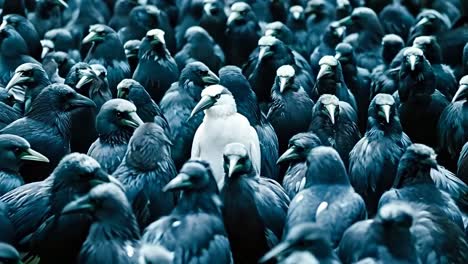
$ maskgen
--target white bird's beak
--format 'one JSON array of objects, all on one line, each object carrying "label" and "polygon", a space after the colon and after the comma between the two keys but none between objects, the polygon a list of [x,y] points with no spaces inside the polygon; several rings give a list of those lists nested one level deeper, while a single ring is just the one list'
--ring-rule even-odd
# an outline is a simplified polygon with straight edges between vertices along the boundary
[{"label": "white bird's beak", "polygon": [[391,106],[389,105],[382,105],[380,106],[385,116],[385,119],[388,124],[390,121],[390,114]]},{"label": "white bird's beak", "polygon": [[334,125],[335,123],[335,117],[336,105],[332,104],[329,104],[324,107],[327,109],[327,110],[329,114],[329,118],[330,118],[332,124]]},{"label": "white bird's beak", "polygon": [[49,159],[47,157],[40,153],[30,148],[20,155],[20,159],[23,160],[33,161],[49,163]]},{"label": "white bird's beak", "polygon": [[216,99],[210,96],[206,96],[206,95],[202,97],[199,102],[194,108],[189,118],[190,119],[197,113],[209,108],[215,104],[216,103]]},{"label": "white bird's beak", "polygon": [[335,57],[335,59],[339,60],[342,56],[342,54],[338,52],[337,52],[334,57]]},{"label": "white bird's beak", "polygon": [[317,80],[322,78],[323,77],[333,72],[332,71],[332,70],[330,66],[325,64],[321,66],[319,72],[317,76]]},{"label": "white bird's beak", "polygon": [[50,49],[47,47],[43,47],[41,54],[41,59],[44,59],[47,54],[49,53]]},{"label": "white bird's beak", "polygon": [[411,71],[414,71],[415,70],[416,60],[416,56],[414,55],[410,55],[409,58],[410,65]]},{"label": "white bird's beak", "polygon": [[288,78],[284,77],[279,77],[280,83],[280,92],[283,93],[285,89],[286,85],[288,81]]},{"label": "white bird's beak", "polygon": [[237,170],[237,164],[239,160],[239,157],[237,156],[233,156],[229,157],[229,169],[228,176],[229,178],[232,177],[233,173]]},{"label": "white bird's beak", "polygon": [[429,19],[425,17],[421,19],[414,27],[418,27],[427,23],[428,21],[429,23]]},{"label": "white bird's beak", "polygon": [[301,13],[299,12],[292,12],[292,15],[295,20],[299,20],[301,16]]},{"label": "white bird's beak", "polygon": [[5,20],[4,19],[0,26],[0,31],[2,31],[6,28],[7,24],[7,21]]},{"label": "white bird's beak", "polygon": [[229,25],[240,17],[241,17],[240,13],[238,12],[232,12],[229,16],[227,20],[227,25]]}]

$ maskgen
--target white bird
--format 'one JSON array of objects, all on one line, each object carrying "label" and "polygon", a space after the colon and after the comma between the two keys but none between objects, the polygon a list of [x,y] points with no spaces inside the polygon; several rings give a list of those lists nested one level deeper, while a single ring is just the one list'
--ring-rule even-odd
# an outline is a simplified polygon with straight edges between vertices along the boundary
[{"label": "white bird", "polygon": [[238,113],[234,98],[230,91],[223,86],[219,85],[210,85],[202,91],[202,98],[192,111],[191,116],[199,112],[204,110],[205,116],[203,121],[196,131],[192,145],[191,158],[198,158],[209,162],[216,180],[218,184],[218,188],[221,189],[224,183],[223,149],[226,145],[232,143],[240,143],[247,147],[253,166],[259,176],[261,165],[261,156],[259,139],[255,129],[250,124],[246,117]]}]

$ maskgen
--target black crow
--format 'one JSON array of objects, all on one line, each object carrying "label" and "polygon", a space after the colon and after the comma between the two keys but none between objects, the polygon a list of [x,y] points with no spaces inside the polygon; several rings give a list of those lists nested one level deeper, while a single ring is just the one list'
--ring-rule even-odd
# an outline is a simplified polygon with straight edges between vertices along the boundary
[{"label": "black crow", "polygon": [[220,79],[220,84],[227,88],[233,95],[237,106],[238,112],[246,117],[251,125],[255,128],[259,138],[261,151],[261,175],[277,180],[279,176],[278,168],[276,164],[279,146],[278,139],[273,127],[261,111],[257,101],[257,98],[248,81],[241,72],[241,69],[235,66],[225,66],[219,71]]},{"label": "black crow", "polygon": [[191,146],[195,132],[204,119],[202,113],[189,119],[192,111],[201,97],[201,92],[206,85],[218,83],[219,79],[207,66],[200,62],[191,62],[182,71],[178,83],[174,83],[162,99],[160,104],[162,112],[168,121],[173,140],[172,156],[177,168],[179,168],[190,158]]},{"label": "black crow", "polygon": [[51,29],[58,28],[62,26],[62,15],[61,8],[68,8],[68,4],[63,0],[37,0],[36,2],[35,11],[29,14],[28,18],[34,26],[39,36],[42,38],[47,31]]},{"label": "black crow", "polygon": [[151,223],[161,217],[169,214],[175,206],[176,200],[175,194],[163,192],[164,186],[176,176],[176,169],[173,161],[171,157],[171,142],[165,133],[164,129],[154,123],[146,123],[137,128],[129,141],[127,151],[121,163],[113,173],[116,178],[121,181],[125,188],[126,194],[142,230]]},{"label": "black crow", "polygon": [[14,94],[8,93],[10,92],[6,89],[0,86],[0,102],[5,104],[9,106],[13,106],[14,105],[16,101],[13,95]]},{"label": "black crow", "polygon": [[84,61],[90,64],[100,64],[107,68],[109,87],[115,97],[116,94],[117,86],[119,82],[125,78],[130,78],[130,68],[123,48],[123,44],[114,30],[107,26],[100,24],[90,26],[89,33],[83,40],[83,44],[92,43],[92,45]]},{"label": "black crow", "polygon": [[386,94],[378,94],[372,101],[368,113],[369,118],[367,130],[364,136],[354,147],[350,153],[349,157],[349,175],[350,181],[356,191],[362,196],[366,203],[368,214],[372,217],[377,211],[378,201],[383,193],[391,188],[395,179],[399,161],[406,149],[411,143],[409,137],[402,131],[402,127],[398,115],[398,108],[394,98],[390,95]]},{"label": "black crow", "polygon": [[3,17],[3,23],[12,26],[21,36],[27,44],[29,50],[28,54],[37,60],[41,60],[42,47],[40,42],[40,38],[33,24],[23,16],[14,14],[10,14]]},{"label": "black crow", "polygon": [[310,125],[309,130],[317,135],[325,146],[331,146],[337,150],[346,166],[349,164],[349,153],[361,137],[357,123],[356,125],[357,119],[356,113],[350,105],[343,101],[339,101],[337,97],[333,95],[326,94],[321,96],[315,105],[312,112],[312,121]]},{"label": "black crow", "polygon": [[179,52],[174,57],[177,64],[180,70],[181,70],[185,67],[187,63],[194,61],[198,61],[202,62],[215,72],[218,72],[220,68],[224,65],[225,59],[224,53],[221,48],[217,45],[209,34],[203,28],[198,26],[188,28],[184,36],[185,44]]},{"label": "black crow", "polygon": [[62,51],[55,51],[49,53],[44,57],[42,62],[44,69],[48,75],[49,79],[52,83],[65,83],[65,77],[67,76],[71,69],[76,63],[74,59],[69,56],[69,54]]},{"label": "black crow", "polygon": [[79,75],[81,77],[78,82],[74,85],[74,89],[79,93],[89,98],[94,101],[97,107],[97,112],[101,108],[103,104],[112,98],[112,93],[109,87],[107,76],[107,71],[105,67],[99,64],[93,64],[87,69],[81,70]]},{"label": "black crow", "polygon": [[336,51],[335,57],[341,64],[344,81],[351,92],[355,97],[357,106],[358,122],[361,132],[365,132],[367,121],[367,111],[370,101],[370,72],[366,69],[357,66],[357,63],[353,47],[347,43],[341,43],[336,46],[335,52]]},{"label": "black crow", "polygon": [[174,253],[174,263],[191,263],[193,262],[206,264],[215,262],[218,263],[233,263],[228,239],[222,218],[221,209],[221,202],[218,195],[219,194],[217,184],[208,163],[197,160],[190,160],[183,166],[178,175],[165,186],[165,191],[180,191],[182,192],[179,202],[170,215],[164,217],[153,223],[146,229],[142,239],[144,243],[163,246]]},{"label": "black crow", "polygon": [[2,17],[9,14],[16,14],[20,15],[24,17],[27,17],[27,11],[24,0],[5,0],[1,2],[3,3],[2,10]]},{"label": "black crow", "polygon": [[138,258],[138,245],[140,237],[140,232],[138,228],[137,222],[130,205],[123,191],[116,185],[112,183],[98,185],[92,189],[85,195],[70,203],[63,208],[62,214],[87,214],[94,217],[87,237],[82,246],[77,259],[78,263],[88,264],[109,262],[119,264],[125,264],[136,263]]},{"label": "black crow", "polygon": [[308,156],[306,177],[304,189],[297,194],[291,202],[289,209],[284,231],[284,236],[287,237],[291,231],[293,227],[301,223],[311,222],[315,222],[325,229],[330,236],[333,248],[335,248],[339,243],[343,234],[347,228],[356,222],[366,218],[366,210],[364,201],[354,190],[349,181],[344,164],[336,151],[332,148],[319,146],[311,150]]},{"label": "black crow", "polygon": [[[309,34],[306,22],[305,12],[303,7],[299,5],[295,5],[290,7],[286,24],[293,33],[293,39],[291,45],[291,47],[305,57],[309,56],[315,48],[320,42],[320,37]],[[316,43],[313,42],[313,37],[317,38],[316,39]]]},{"label": "black crow", "polygon": [[452,102],[445,108],[440,117],[438,125],[438,143],[439,148],[447,152],[450,156],[451,162],[455,164],[464,145],[468,140],[468,76],[464,76],[460,81],[460,86],[454,97]]},{"label": "black crow", "polygon": [[0,84],[4,86],[7,84],[11,76],[17,67],[24,63],[35,63],[39,64],[35,59],[28,55],[29,54],[26,42],[16,30],[11,26],[5,24],[1,24],[4,26],[0,26]]},{"label": "black crow", "polygon": [[139,63],[133,75],[133,79],[141,83],[156,102],[160,102],[162,98],[173,82],[175,82],[179,77],[179,69],[174,59],[166,47],[165,36],[165,32],[159,29],[153,29],[147,32],[146,37],[144,37],[140,46],[139,55]]},{"label": "black crow", "polygon": [[137,0],[117,0],[114,7],[113,12],[112,18],[109,20],[108,25],[112,28],[117,31],[122,28],[128,25],[129,19],[129,15],[132,9],[140,4],[141,1]]},{"label": "black crow", "polygon": [[126,56],[130,67],[132,76],[135,71],[139,61],[138,57],[140,45],[141,45],[141,41],[139,40],[130,40],[126,42],[125,41],[124,47]]},{"label": "black crow", "polygon": [[276,258],[279,264],[289,264],[298,263],[311,264],[315,263],[332,264],[340,264],[340,262],[332,247],[329,236],[323,228],[313,223],[304,223],[293,227],[285,239],[265,255],[260,261],[261,263],[265,263],[271,259]]},{"label": "black crow", "polygon": [[296,77],[295,69],[289,65],[284,65],[278,68],[275,81],[271,90],[272,104],[271,102],[267,116],[267,120],[272,124],[278,137],[279,145],[279,152],[282,153],[288,148],[288,143],[292,136],[296,135],[298,133],[307,131],[312,118],[312,110],[314,103],[302,87]]},{"label": "black crow", "polygon": [[[8,214],[15,229],[16,234],[15,245],[21,245],[26,250],[38,255],[47,263],[57,257],[67,262],[75,259],[80,247],[86,236],[90,222],[86,217],[71,218],[67,217],[60,217],[61,210],[78,195],[82,195],[86,193],[95,185],[113,180],[107,174],[103,172],[98,163],[93,159],[83,154],[74,153],[64,157],[49,177],[42,181],[27,184],[19,187],[7,193],[0,198],[9,208]],[[58,247],[62,247],[58,253],[53,251]]]},{"label": "black crow", "polygon": [[5,134],[0,136],[0,196],[24,184],[24,180],[19,173],[20,166],[22,165],[22,161],[27,160],[41,162],[50,162],[47,158],[35,150],[31,149],[29,142],[19,136]]},{"label": "black crow", "polygon": [[[249,4],[242,2],[235,2],[230,9],[231,12],[227,21],[227,27],[225,35],[225,40],[223,48],[226,56],[226,64],[229,65],[242,66],[248,59],[252,51],[257,47],[258,41],[261,35],[261,30],[256,17]],[[242,46],[238,44],[242,42]]]},{"label": "black crow", "polygon": [[45,88],[36,98],[32,103],[30,109],[23,118],[17,120],[0,131],[0,134],[14,134],[22,137],[30,143],[32,148],[43,154],[50,160],[49,164],[40,166],[33,164],[25,163],[21,170],[21,175],[25,178],[25,182],[29,182],[43,179],[49,175],[52,170],[64,156],[70,152],[71,123],[73,113],[82,108],[87,107],[95,107],[95,105],[90,99],[78,94],[67,85],[59,84],[52,84]]},{"label": "black crow", "polygon": [[255,171],[245,146],[239,143],[232,143],[225,146],[224,155],[225,184],[221,192],[221,196],[224,205],[223,210],[224,221],[229,238],[235,263],[256,263],[262,256],[279,242],[282,234],[287,211],[289,203],[289,199],[284,190],[276,181],[267,178],[261,177]]},{"label": "black crow", "polygon": [[412,141],[416,143],[422,143],[432,147],[437,147],[437,126],[442,112],[449,103],[445,96],[435,89],[435,77],[430,64],[425,58],[421,50],[417,48],[412,47],[405,50],[403,57],[404,57],[399,74],[399,79],[398,95],[400,100],[399,113],[404,132],[408,134]]},{"label": "black crow", "polygon": [[316,82],[313,93],[316,98],[312,99],[317,99],[321,96],[325,94],[329,94],[334,95],[341,101],[348,103],[357,112],[358,110],[355,98],[352,92],[349,90],[344,78],[343,73],[342,66],[339,60],[332,56],[324,56],[319,62],[320,70],[318,73]]},{"label": "black crow", "polygon": [[[26,114],[30,110],[33,102],[36,98],[41,92],[46,87],[51,84],[46,72],[40,64],[36,63],[26,63],[17,67],[14,74],[8,83],[6,89],[15,96],[15,98],[19,103],[17,108]],[[23,88],[18,89],[14,86],[19,86]]]},{"label": "black crow", "polygon": [[16,232],[12,223],[8,215],[8,207],[5,203],[1,202],[0,203],[0,227],[2,231],[0,234],[0,242],[8,243],[12,244],[15,243],[15,232]]},{"label": "black crow", "polygon": [[394,201],[401,201],[421,203],[442,210],[446,216],[461,228],[464,228],[461,212],[449,194],[437,187],[433,178],[436,173],[439,175],[443,172],[437,163],[435,151],[427,146],[420,144],[414,144],[409,147],[403,155],[399,163],[396,177],[394,183],[393,188],[383,194],[379,202],[379,207]]},{"label": "black crow", "polygon": [[321,38],[321,40],[310,56],[310,64],[312,68],[312,76],[316,78],[320,70],[319,61],[325,56],[329,55],[333,56],[335,53],[335,48],[343,39],[345,28],[340,26],[336,23],[332,23],[326,27],[326,29]]},{"label": "black crow", "polygon": [[138,254],[139,255],[138,264],[150,264],[154,263],[163,264],[172,264],[174,260],[174,253],[169,251],[165,248],[161,246],[157,245],[149,245],[145,244],[140,247]]},{"label": "black crow", "polygon": [[126,27],[120,29],[118,32],[119,37],[123,44],[130,40],[136,39],[140,40],[146,36],[147,32],[153,29],[159,29],[165,32],[165,37],[167,48],[174,55],[176,51],[176,43],[174,30],[170,24],[169,18],[165,11],[160,9],[155,6],[151,5],[145,5],[143,6],[138,6],[133,9],[132,10],[129,15],[129,21]]},{"label": "black crow", "polygon": [[400,36],[402,39],[407,40],[409,36],[410,29],[415,23],[415,18],[409,11],[401,0],[392,0],[393,2],[389,4],[379,12],[379,19],[385,34],[394,34]]},{"label": "black crow", "polygon": [[121,163],[127,150],[127,144],[135,129],[143,123],[143,122],[137,114],[137,110],[134,104],[124,99],[111,99],[104,104],[96,117],[96,127],[99,137],[91,146],[88,151],[88,155],[96,159],[105,171],[112,174]]},{"label": "black crow", "polygon": [[10,264],[18,264],[22,263],[20,255],[18,251],[12,246],[8,244],[0,242],[0,261],[1,263]]},{"label": "black crow", "polygon": [[345,38],[344,42],[349,42],[355,49],[357,62],[358,66],[368,69],[370,71],[382,62],[381,53],[381,40],[385,33],[376,14],[372,9],[365,7],[359,7],[354,9],[351,15],[342,19],[337,23],[348,27],[350,26],[354,26],[358,29],[356,35],[351,34]]},{"label": "black crow", "polygon": [[171,135],[169,126],[167,121],[158,105],[154,101],[150,96],[143,86],[138,82],[131,79],[124,79],[118,86],[117,97],[123,99],[127,100],[131,102],[136,106],[138,115],[142,120],[144,122],[154,122],[158,124],[166,131],[167,135]]},{"label": "black crow", "polygon": [[289,164],[288,170],[285,173],[282,185],[290,198],[293,199],[296,194],[304,188],[307,168],[307,156],[311,149],[322,145],[321,140],[313,133],[307,132],[305,133],[300,133],[292,137],[289,141],[289,147],[279,158],[277,162],[279,164],[284,163]]},{"label": "black crow", "polygon": [[468,140],[463,147],[461,152],[460,153],[459,159],[457,164],[458,166],[457,170],[457,174],[458,178],[462,180],[465,184],[468,184]]},{"label": "black crow", "polygon": [[53,42],[55,51],[62,51],[67,53],[70,57],[72,59],[76,61],[81,61],[81,55],[78,49],[77,50],[78,45],[73,38],[72,34],[66,29],[61,28],[59,29],[52,29],[45,33],[44,38],[46,40],[50,40]]},{"label": "black crow", "polygon": [[327,26],[334,20],[335,12],[335,8],[334,4],[329,1],[323,0],[311,0],[306,2],[305,11],[307,27],[310,37],[312,44],[316,47],[320,42],[321,38],[327,29]]},{"label": "black crow", "polygon": [[[23,117],[22,112],[15,108],[4,102],[0,102],[0,129],[2,129],[11,123],[22,117]],[[13,103],[15,101],[13,95],[10,94],[11,98],[13,98]]]},{"label": "black crow", "polygon": [[421,11],[416,18],[416,22],[411,29],[407,42],[407,43],[412,44],[415,38],[419,36],[426,36],[437,35],[448,31],[450,27],[451,23],[448,18],[437,11],[432,9],[427,9]]},{"label": "black crow", "polygon": [[[101,1],[89,0],[80,0],[77,7],[74,11],[65,27],[66,30],[70,32],[73,37],[76,47],[80,47],[81,41],[86,35],[91,26],[97,24],[104,24],[106,21],[97,4],[97,3]],[[87,54],[83,54],[82,53],[83,57]]]}]

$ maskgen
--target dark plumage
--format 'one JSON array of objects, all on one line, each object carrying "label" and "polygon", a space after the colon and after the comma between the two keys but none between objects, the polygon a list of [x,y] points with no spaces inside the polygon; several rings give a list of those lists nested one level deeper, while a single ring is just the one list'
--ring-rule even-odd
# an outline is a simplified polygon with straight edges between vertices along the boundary
[{"label": "dark plumage", "polygon": [[68,7],[67,3],[63,0],[36,0],[35,11],[29,14],[28,18],[34,26],[40,38],[42,38],[47,31],[51,29],[58,28],[62,26],[62,15],[61,8],[66,8]]},{"label": "dark plumage", "polygon": [[463,147],[457,164],[458,165],[457,174],[458,178],[462,180],[465,184],[468,184],[468,140]]},{"label": "dark plumage", "polygon": [[311,42],[316,46],[320,42],[321,38],[327,29],[327,27],[334,19],[335,14],[335,10],[334,4],[327,1],[321,0],[312,0],[306,2],[305,11],[307,25],[308,31],[311,36]]},{"label": "dark plumage", "polygon": [[400,161],[395,181],[392,189],[384,193],[379,202],[379,207],[394,201],[398,201],[415,202],[424,204],[442,210],[446,216],[462,229],[464,228],[460,210],[448,193],[439,189],[432,178],[435,173],[441,174],[441,168],[439,168],[435,159],[436,155],[433,149],[421,144],[412,144],[405,152]]},{"label": "dark plumage", "polygon": [[0,196],[24,184],[24,180],[19,173],[19,170],[22,164],[22,161],[26,160],[42,162],[48,162],[49,160],[41,154],[31,149],[29,142],[22,138],[14,135],[4,134],[6,135],[0,135]]},{"label": "dark plumage", "polygon": [[247,118],[251,126],[255,128],[259,138],[261,151],[261,175],[277,180],[279,175],[278,168],[275,161],[278,157],[278,152],[279,146],[278,139],[273,127],[261,111],[257,101],[257,98],[248,81],[241,72],[241,69],[235,66],[225,66],[219,71],[220,79],[220,84],[227,88],[233,95],[236,102],[237,109],[239,113]]},{"label": "dark plumage", "polygon": [[313,133],[308,132],[304,133],[300,133],[292,137],[289,141],[289,148],[280,157],[277,162],[279,164],[283,163],[290,164],[285,174],[282,185],[290,198],[293,199],[296,194],[304,188],[307,165],[306,163],[308,154],[310,150],[321,145],[322,145],[321,140]]},{"label": "dark plumage", "polygon": [[21,170],[21,175],[25,178],[25,182],[29,182],[43,179],[49,175],[52,170],[64,156],[70,152],[70,143],[72,119],[73,113],[83,107],[95,107],[95,105],[90,99],[78,94],[67,85],[59,84],[52,84],[45,88],[36,98],[32,103],[30,109],[23,118],[17,120],[0,131],[1,134],[14,134],[22,137],[30,143],[32,148],[45,155],[51,162],[45,165],[37,165],[25,163]]},{"label": "dark plumage", "polygon": [[132,9],[137,6],[139,5],[139,1],[131,0],[117,0],[119,1],[115,1],[115,7],[114,5],[113,15],[108,24],[112,28],[117,31],[122,28],[126,26],[127,26],[129,19],[129,15]]},{"label": "dark plumage", "polygon": [[345,28],[340,26],[336,23],[332,23],[327,26],[325,31],[318,46],[314,50],[310,56],[310,64],[312,68],[312,76],[316,78],[320,70],[319,62],[324,56],[331,55],[331,56],[335,54],[335,48],[343,39]]},{"label": "dark plumage", "polygon": [[12,246],[6,243],[4,243],[0,242],[0,260],[2,263],[6,263],[17,264],[21,263],[21,260],[19,252]]},{"label": "dark plumage", "polygon": [[411,27],[415,24],[415,19],[409,11],[401,0],[397,0],[390,4],[389,4],[379,12],[379,19],[385,34],[394,34],[399,36],[403,39],[407,41]]},{"label": "dark plumage", "polygon": [[88,35],[83,40],[83,44],[92,43],[92,45],[84,61],[90,64],[102,64],[107,70],[107,76],[110,90],[115,97],[117,89],[118,83],[125,78],[130,78],[130,68],[123,48],[123,44],[114,30],[107,26],[101,24],[97,24],[90,27]]},{"label": "dark plumage", "polygon": [[224,221],[229,238],[235,263],[255,263],[268,251],[276,245],[279,241],[283,230],[289,199],[280,185],[273,180],[256,175],[250,159],[247,153],[247,149],[241,144],[237,143],[227,144],[224,150],[224,157],[225,179],[224,186],[221,192],[221,196],[224,205],[223,210]]},{"label": "dark plumage", "polygon": [[61,28],[59,29],[53,29],[46,32],[44,36],[44,40],[49,40],[53,42],[55,51],[61,51],[67,53],[70,57],[72,59],[76,61],[81,61],[81,55],[78,49],[77,50],[78,45],[73,38],[72,34],[66,29]]},{"label": "dark plumage", "polygon": [[97,107],[97,112],[101,108],[103,104],[112,98],[112,93],[109,87],[107,76],[107,71],[105,67],[99,64],[92,64],[89,69],[85,69],[81,71],[79,75],[80,77],[79,81],[74,85],[75,90],[79,93],[89,98],[94,101]]},{"label": "dark plumage", "polygon": [[337,152],[333,148],[320,146],[310,150],[307,161],[308,167],[305,178],[306,183],[303,190],[298,193],[291,202],[289,209],[283,236],[287,237],[291,231],[293,227],[299,224],[309,222],[315,222],[325,230],[330,236],[332,247],[335,248],[339,243],[343,234],[347,228],[356,222],[366,218],[366,213],[365,204],[362,198],[355,192],[348,179],[345,167]]},{"label": "dark plumage", "polygon": [[279,145],[279,152],[282,153],[287,149],[290,138],[298,133],[307,131],[313,115],[311,114],[314,103],[296,79],[296,74],[294,68],[289,65],[283,65],[277,69],[275,81],[271,90],[271,96],[273,101],[270,105],[267,117],[267,119],[273,126],[278,137]]},{"label": "dark plumage", "polygon": [[221,209],[221,203],[219,199],[217,183],[208,164],[202,161],[191,160],[184,165],[178,175],[165,186],[165,191],[182,191],[179,202],[170,215],[164,217],[150,225],[145,231],[143,237],[143,241],[150,244],[163,246],[174,253],[174,263],[187,263],[191,262],[202,263],[233,263],[228,239],[222,218]]},{"label": "dark plumage", "polygon": [[9,14],[17,14],[26,17],[27,15],[27,11],[24,0],[5,0],[1,3],[3,3],[2,10],[2,17]]},{"label": "dark plumage", "polygon": [[337,150],[346,166],[348,166],[349,153],[361,137],[359,130],[356,123],[357,119],[356,113],[350,105],[343,101],[339,101],[336,96],[325,94],[320,97],[314,107],[312,113],[312,121],[310,125],[309,130],[317,135],[325,146],[331,146]]},{"label": "dark plumage", "polygon": [[[11,123],[18,119],[22,117],[22,115],[21,111],[10,106],[10,103],[0,102],[0,129],[2,129]],[[11,97],[14,104],[14,100],[15,102],[13,95],[12,95],[8,93]]]},{"label": "dark plumage", "polygon": [[306,263],[313,263],[336,264],[341,263],[332,248],[329,236],[320,226],[312,223],[306,223],[304,224],[300,224],[292,228],[287,237],[279,244],[269,252],[261,259],[261,263],[264,263],[273,258],[277,259],[279,264]]},{"label": "dark plumage", "polygon": [[163,188],[176,176],[176,169],[172,159],[170,149],[172,144],[162,127],[154,123],[146,123],[137,128],[134,133],[128,144],[127,152],[121,163],[113,173],[116,178],[121,181],[125,188],[127,196],[142,230],[151,223],[161,217],[170,213],[174,207],[176,202],[176,196],[172,193],[164,193]]},{"label": "dark plumage", "polygon": [[[76,256],[82,243],[85,239],[90,223],[88,218],[82,216],[73,218],[60,215],[61,209],[78,195],[82,195],[89,191],[95,185],[111,181],[108,175],[104,173],[97,162],[93,159],[83,154],[74,153],[64,157],[49,177],[42,181],[27,184],[19,187],[3,195],[0,200],[9,206],[9,216],[16,231],[15,245],[21,244],[26,250],[30,250],[33,255],[39,255],[42,261],[52,261],[54,257],[58,257],[64,261],[72,261]],[[64,245],[68,245],[54,254],[54,248]]]},{"label": "dark plumage", "polygon": [[[225,42],[223,47],[226,57],[226,64],[229,65],[242,66],[248,59],[252,51],[257,47],[257,43],[261,35],[261,30],[256,17],[250,6],[246,3],[242,2],[237,2],[232,5],[230,10],[231,12],[227,21],[227,27],[225,35]],[[242,46],[238,45],[242,42]]]},{"label": "dark plumage", "polygon": [[189,119],[192,111],[200,99],[202,91],[206,85],[218,83],[219,79],[207,66],[200,62],[191,62],[182,71],[178,82],[173,84],[162,99],[160,104],[163,114],[168,121],[172,137],[173,144],[172,151],[172,156],[177,168],[180,168],[190,156],[193,139],[195,132],[203,119],[203,115],[199,114]]},{"label": "dark plumage", "polygon": [[422,36],[426,36],[437,35],[444,32],[448,31],[450,27],[450,22],[447,17],[443,15],[437,11],[432,9],[427,9],[419,13],[416,18],[416,22],[411,29],[407,43],[412,43],[416,37]]},{"label": "dark plumage", "polygon": [[21,36],[27,44],[28,48],[28,54],[37,60],[41,60],[42,47],[40,42],[40,38],[38,34],[35,29],[33,24],[23,16],[14,14],[10,14],[3,17],[3,21],[8,25],[12,26]]},{"label": "dark plumage", "polygon": [[392,187],[397,171],[399,161],[406,149],[411,143],[409,137],[403,132],[399,118],[397,105],[393,97],[387,94],[378,94],[372,101],[368,113],[369,118],[367,130],[364,136],[354,147],[349,156],[350,157],[349,170],[350,181],[356,191],[362,196],[366,203],[368,214],[371,216],[377,212],[378,201],[383,193]]},{"label": "dark plumage", "polygon": [[96,127],[99,137],[91,146],[88,151],[88,155],[96,159],[105,171],[112,174],[121,163],[127,150],[127,144],[134,131],[139,125],[143,124],[143,122],[137,114],[135,105],[127,100],[121,99],[111,99],[103,105],[96,118]]},{"label": "dark plumage", "polygon": [[173,82],[175,82],[179,77],[179,70],[175,61],[167,49],[165,39],[165,32],[159,29],[154,29],[147,32],[146,37],[144,37],[140,46],[139,55],[139,63],[133,75],[133,79],[141,83],[156,102],[160,101]]},{"label": "dark plumage", "polygon": [[130,205],[124,193],[119,187],[112,183],[98,185],[92,189],[85,195],[70,203],[63,209],[62,214],[69,214],[82,213],[94,217],[88,235],[81,248],[77,262],[85,264],[110,262],[118,264],[136,263],[138,258],[137,253],[138,242],[140,238],[137,222]]},{"label": "dark plumage", "polygon": [[86,36],[91,26],[97,24],[104,24],[106,21],[102,13],[101,13],[97,4],[97,3],[101,1],[89,0],[79,0],[78,7],[74,10],[70,20],[65,27],[72,35],[75,43],[79,48],[82,39]]},{"label": "dark plumage", "polygon": [[141,45],[141,41],[139,40],[130,40],[126,42],[125,41],[124,47],[126,56],[129,63],[132,75],[138,65],[139,59],[138,57],[140,45]]},{"label": "dark plumage", "polygon": [[399,111],[400,117],[404,132],[407,133],[413,142],[426,144],[432,147],[437,147],[437,126],[441,113],[449,103],[447,99],[440,92],[436,90],[434,84],[435,80],[435,76],[429,63],[425,58],[421,50],[416,48],[411,47],[404,51],[404,57],[399,74],[399,84],[398,93],[400,101]]},{"label": "dark plumage", "polygon": [[2,202],[0,202],[0,227],[2,231],[0,234],[0,243],[2,242],[12,244],[15,242],[15,232],[16,232],[12,223],[8,215],[9,210],[6,204]]},{"label": "dark plumage", "polygon": [[184,36],[185,44],[179,52],[174,57],[180,70],[184,68],[187,63],[194,61],[198,61],[202,62],[215,72],[218,72],[220,68],[224,65],[225,59],[224,53],[218,45],[214,41],[210,35],[202,27],[194,26],[187,29]]}]

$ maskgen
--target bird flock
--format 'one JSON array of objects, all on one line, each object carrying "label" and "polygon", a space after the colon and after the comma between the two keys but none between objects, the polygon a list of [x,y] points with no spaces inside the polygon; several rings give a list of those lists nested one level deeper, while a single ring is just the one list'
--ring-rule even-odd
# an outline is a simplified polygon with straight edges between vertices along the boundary
[{"label": "bird flock", "polygon": [[468,259],[468,0],[0,0],[0,263],[62,264],[233,264],[352,264],[466,264]]}]

